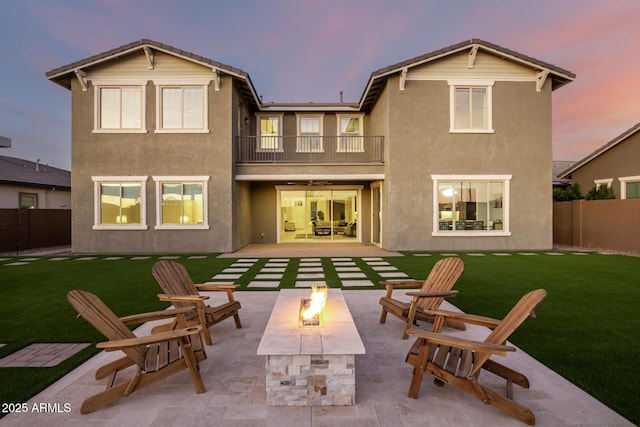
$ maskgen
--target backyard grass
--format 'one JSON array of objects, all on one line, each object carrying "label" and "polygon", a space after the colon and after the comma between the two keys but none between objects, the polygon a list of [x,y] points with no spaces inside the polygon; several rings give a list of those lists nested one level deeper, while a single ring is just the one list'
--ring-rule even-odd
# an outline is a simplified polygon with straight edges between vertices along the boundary
[{"label": "backyard grass", "polygon": [[[581,255],[565,252],[559,255],[513,253],[506,256],[458,253],[465,263],[465,272],[455,287],[461,293],[450,301],[467,312],[500,318],[530,289],[545,288],[549,294],[538,309],[536,319],[526,321],[510,339],[517,346],[636,424],[640,423],[640,393],[636,385],[640,379],[639,361],[640,319],[636,312],[640,305],[640,258],[592,253]],[[78,319],[66,300],[66,293],[72,289],[84,289],[96,293],[119,316],[167,308],[155,296],[161,291],[149,272],[158,258],[106,260],[104,256],[91,261],[74,258],[55,261],[43,256],[27,265],[5,266],[27,257],[4,257],[0,262],[0,344],[0,358],[35,342],[86,342],[92,345],[59,365],[51,368],[0,368],[0,402],[24,402],[96,353],[95,343],[103,340],[102,336],[84,321]],[[179,258],[196,282],[204,282],[236,260],[209,255],[202,259]],[[441,255],[421,256],[407,253],[402,257],[389,257],[384,259],[413,278],[423,279]],[[281,287],[294,287],[298,260],[293,258],[284,274]],[[362,259],[355,259],[359,267],[377,285],[380,278]],[[327,274],[326,281],[331,286],[340,286],[336,273]],[[267,260],[262,258],[251,269],[256,272]],[[244,290],[249,280],[238,280]],[[331,260],[322,258],[323,266]]]}]

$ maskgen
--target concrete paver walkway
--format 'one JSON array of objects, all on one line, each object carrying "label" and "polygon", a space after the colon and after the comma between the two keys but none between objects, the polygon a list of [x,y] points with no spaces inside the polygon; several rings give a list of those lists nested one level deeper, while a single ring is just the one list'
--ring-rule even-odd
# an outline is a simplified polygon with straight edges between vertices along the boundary
[{"label": "concrete paver walkway", "polygon": [[[94,380],[95,369],[107,361],[117,358],[118,354],[100,353],[26,403],[27,412],[11,414],[0,420],[0,426],[158,426],[378,426],[523,426],[521,422],[479,402],[450,387],[439,388],[426,376],[418,400],[406,397],[412,368],[403,361],[412,340],[402,340],[402,322],[389,318],[384,326],[377,322],[380,314],[378,301],[384,290],[343,291],[367,353],[356,358],[356,405],[345,407],[269,407],[266,403],[264,359],[256,354],[257,347],[277,296],[277,291],[245,291],[236,293],[243,307],[241,313],[243,329],[235,329],[233,321],[225,321],[212,328],[214,345],[207,348],[208,358],[200,364],[207,391],[202,394],[195,394],[187,372],[183,372],[88,415],[79,415],[80,404],[87,397],[104,388],[106,382]],[[528,375],[532,389],[524,390],[514,386],[514,398],[534,411],[539,426],[628,426],[632,424],[523,352],[517,351],[502,360],[505,364]],[[446,330],[447,333],[482,339],[487,330],[471,326],[467,331]],[[482,373],[485,382],[495,381],[491,374]],[[146,325],[137,333],[144,334],[152,325]],[[213,303],[222,296],[210,294]]]}]

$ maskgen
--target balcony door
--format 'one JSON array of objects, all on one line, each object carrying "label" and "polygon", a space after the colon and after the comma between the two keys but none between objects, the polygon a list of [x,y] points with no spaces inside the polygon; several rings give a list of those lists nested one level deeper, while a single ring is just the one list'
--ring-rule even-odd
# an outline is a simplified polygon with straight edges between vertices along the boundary
[{"label": "balcony door", "polygon": [[309,188],[307,187],[288,189],[289,187],[278,189],[279,211],[279,243],[288,242],[352,242],[359,241],[358,232],[358,204],[360,188],[322,187]]}]

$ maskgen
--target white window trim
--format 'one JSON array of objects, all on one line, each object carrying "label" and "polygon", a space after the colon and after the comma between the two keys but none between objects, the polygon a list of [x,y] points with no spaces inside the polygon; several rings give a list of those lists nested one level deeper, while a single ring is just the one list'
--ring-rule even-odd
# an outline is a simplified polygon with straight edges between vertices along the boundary
[{"label": "white window trim", "polygon": [[[129,134],[134,133],[147,133],[146,124],[146,90],[147,80],[133,80],[129,81],[117,80],[96,80],[91,82],[94,87],[94,124],[92,133],[125,133]],[[100,89],[105,87],[110,88],[136,87],[141,89],[141,129],[104,129],[100,127],[101,107],[101,102]]]},{"label": "white window trim", "polygon": [[[163,133],[172,134],[179,133],[183,134],[192,133],[209,133],[208,103],[208,87],[213,79],[207,78],[183,78],[181,79],[153,79],[156,90],[156,124],[155,133]],[[178,87],[182,88],[195,87],[202,87],[203,91],[203,128],[199,129],[192,129],[176,128],[166,129],[162,127],[162,89],[165,87]]]},{"label": "white window trim", "polygon": [[350,134],[343,135],[341,129],[341,120],[344,118],[359,118],[360,124],[358,135],[356,135],[360,137],[361,144],[360,145],[360,150],[354,151],[349,151],[341,150],[339,141],[337,141],[336,148],[336,152],[365,152],[363,139],[364,131],[364,114],[352,114],[354,113],[343,114],[337,113],[337,130],[336,135],[340,138],[344,136],[355,136]]},{"label": "white window trim", "polygon": [[[510,182],[513,175],[431,175],[433,186],[433,211],[432,236],[437,237],[498,237],[511,236],[510,227]],[[496,181],[503,181],[503,229],[490,231],[488,230],[468,231],[470,230],[460,231],[453,230],[445,231],[440,231],[438,225],[439,212],[438,211],[439,206],[438,197],[438,181],[475,181],[479,182]]]},{"label": "white window trim", "polygon": [[[494,133],[492,118],[492,89],[495,81],[493,80],[469,79],[453,79],[447,81],[450,89],[450,133]],[[455,128],[455,91],[456,87],[479,87],[486,88],[487,92],[487,129],[477,129],[473,128],[467,129],[459,129]]]},{"label": "white window trim", "polygon": [[597,188],[601,186],[599,185],[606,184],[607,186],[607,188],[611,188],[613,180],[613,178],[609,178],[605,179],[596,179],[594,180],[594,184],[596,187]]},{"label": "white window trim", "polygon": [[[92,228],[94,230],[144,230],[148,229],[146,217],[146,183],[149,176],[92,176],[92,180],[94,183],[94,224]],[[124,182],[135,182],[141,184],[141,224],[125,224],[115,225],[111,224],[107,225],[100,224],[100,183],[122,183]]]},{"label": "white window trim", "polygon": [[[319,153],[324,152],[323,133],[323,122],[324,114],[316,114],[296,113],[297,138],[296,141],[296,153]],[[316,135],[302,135],[301,126],[301,118],[314,118],[318,119],[319,123],[319,133]],[[301,138],[307,136],[316,136],[320,138],[320,146],[318,150],[303,150],[300,144],[301,142]]]},{"label": "white window trim", "polygon": [[[152,178],[156,185],[156,224],[153,229],[164,230],[182,230],[205,229],[209,229],[208,218],[208,181],[210,180],[210,176],[153,176]],[[162,224],[162,183],[166,182],[181,183],[181,184],[190,183],[198,183],[203,185],[203,224]]]},{"label": "white window trim", "polygon": [[[257,134],[256,143],[256,152],[284,152],[283,123],[284,113],[277,114],[261,113],[256,113],[256,136]],[[278,117],[278,147],[273,149],[269,149],[261,148],[260,144],[261,140],[261,124],[260,122],[263,117]]]},{"label": "white window trim", "polygon": [[629,182],[640,182],[640,174],[639,176],[635,176],[619,177],[618,179],[621,185],[620,186],[621,190],[620,191],[621,195],[620,196],[621,199],[626,199],[626,184]]}]

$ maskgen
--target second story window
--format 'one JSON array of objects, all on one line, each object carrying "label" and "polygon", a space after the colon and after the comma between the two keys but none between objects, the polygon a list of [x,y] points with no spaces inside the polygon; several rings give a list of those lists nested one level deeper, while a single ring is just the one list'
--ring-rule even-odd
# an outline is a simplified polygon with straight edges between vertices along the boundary
[{"label": "second story window", "polygon": [[157,131],[164,132],[208,132],[207,113],[206,86],[159,86],[158,91],[158,106]]},{"label": "second story window", "polygon": [[337,152],[364,152],[363,141],[363,115],[346,115],[338,114],[338,135]]},{"label": "second story window", "polygon": [[305,115],[299,114],[297,118],[298,125],[297,152],[323,152],[322,131],[323,115]]},{"label": "second story window", "polygon": [[96,102],[94,132],[144,132],[144,86],[102,86],[96,85]]},{"label": "second story window", "polygon": [[283,151],[282,142],[282,115],[258,115],[258,142],[257,151]]},{"label": "second story window", "polygon": [[473,133],[493,133],[492,120],[492,88],[493,82],[476,81],[471,84],[464,82],[450,82],[450,132]]}]

